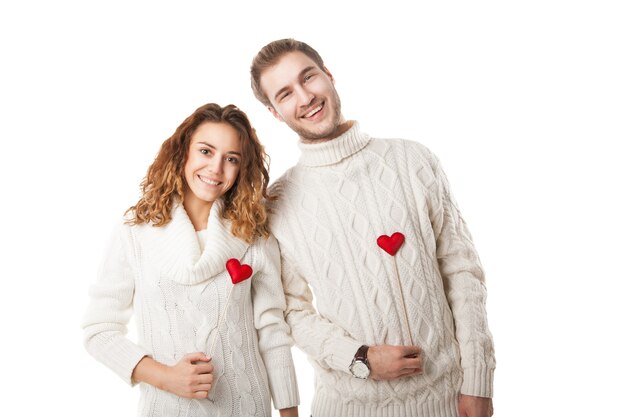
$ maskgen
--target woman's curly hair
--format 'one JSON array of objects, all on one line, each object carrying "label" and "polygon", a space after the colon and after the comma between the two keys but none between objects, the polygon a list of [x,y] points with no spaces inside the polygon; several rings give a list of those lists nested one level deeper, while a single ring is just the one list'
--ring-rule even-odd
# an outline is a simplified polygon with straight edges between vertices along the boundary
[{"label": "woman's curly hair", "polygon": [[249,243],[259,236],[269,237],[265,201],[269,199],[267,188],[269,180],[269,159],[245,113],[232,104],[222,107],[212,102],[200,107],[179,126],[171,137],[164,142],[141,184],[142,195],[138,202],[126,211],[131,216],[127,222],[134,225],[146,223],[151,223],[154,227],[165,226],[171,219],[171,213],[175,203],[183,201],[184,191],[187,186],[184,175],[184,168],[188,157],[191,138],[199,126],[205,122],[226,123],[237,131],[240,139],[242,152],[240,170],[236,182],[222,197],[224,204],[221,217],[231,221],[231,234]]}]

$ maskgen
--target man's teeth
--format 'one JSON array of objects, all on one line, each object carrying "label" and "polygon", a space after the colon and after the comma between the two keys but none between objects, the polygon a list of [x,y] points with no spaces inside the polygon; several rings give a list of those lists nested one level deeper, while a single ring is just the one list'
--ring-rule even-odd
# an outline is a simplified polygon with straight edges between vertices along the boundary
[{"label": "man's teeth", "polygon": [[320,105],[310,111],[311,112],[306,113],[304,117],[308,118],[310,117],[321,110],[323,106],[320,103]]}]

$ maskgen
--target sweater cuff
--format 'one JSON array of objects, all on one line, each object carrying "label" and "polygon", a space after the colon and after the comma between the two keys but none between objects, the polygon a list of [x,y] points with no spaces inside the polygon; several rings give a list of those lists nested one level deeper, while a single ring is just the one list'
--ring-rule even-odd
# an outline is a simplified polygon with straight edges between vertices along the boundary
[{"label": "sweater cuff", "polygon": [[464,370],[464,377],[461,389],[461,394],[480,397],[489,398],[493,398],[493,389],[494,369],[485,367],[478,367],[474,368],[469,368]]},{"label": "sweater cuff", "polygon": [[328,361],[332,368],[348,373],[350,372],[349,368],[357,351],[362,344],[351,339],[345,339],[333,343],[332,348],[333,350],[328,360]]},{"label": "sweater cuff", "polygon": [[128,384],[134,387],[135,383],[132,380],[132,373],[139,362],[143,357],[151,355],[146,350],[125,339],[119,338],[112,343],[111,339],[105,334],[95,334],[87,344],[88,351],[99,361],[106,365]]},{"label": "sweater cuff", "polygon": [[298,406],[300,402],[295,369],[292,358],[290,347],[283,347],[274,349],[264,355],[264,361],[268,377],[268,380],[274,406],[277,410],[281,409],[294,407]]},{"label": "sweater cuff", "polygon": [[[274,408],[278,410],[286,408],[297,407],[300,402],[295,370],[293,366],[290,367],[273,369],[268,372],[268,379],[274,382],[270,382],[271,389]],[[276,386],[280,384],[280,388]]]}]

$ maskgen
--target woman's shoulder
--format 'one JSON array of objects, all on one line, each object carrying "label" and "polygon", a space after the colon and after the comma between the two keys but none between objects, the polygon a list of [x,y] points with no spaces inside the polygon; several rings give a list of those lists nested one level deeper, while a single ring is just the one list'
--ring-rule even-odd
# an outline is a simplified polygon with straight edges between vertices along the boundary
[{"label": "woman's shoulder", "polygon": [[250,246],[248,250],[249,258],[258,268],[265,268],[266,265],[271,264],[275,264],[276,262],[280,262],[280,252],[278,243],[275,237],[271,234],[267,237],[261,236],[256,238],[254,242]]},{"label": "woman's shoulder", "polygon": [[274,236],[271,234],[266,237],[260,236],[256,238],[250,246],[250,250],[264,254],[271,255],[279,252],[278,242]]}]

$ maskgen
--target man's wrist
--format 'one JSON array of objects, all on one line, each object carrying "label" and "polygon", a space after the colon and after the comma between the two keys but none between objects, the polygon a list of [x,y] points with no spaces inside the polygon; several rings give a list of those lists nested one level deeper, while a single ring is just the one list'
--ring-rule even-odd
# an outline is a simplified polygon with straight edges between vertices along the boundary
[{"label": "man's wrist", "polygon": [[369,348],[370,347],[366,345],[362,345],[355,354],[349,369],[352,375],[357,378],[362,379],[367,379],[371,373],[371,369],[369,363],[367,355]]}]

